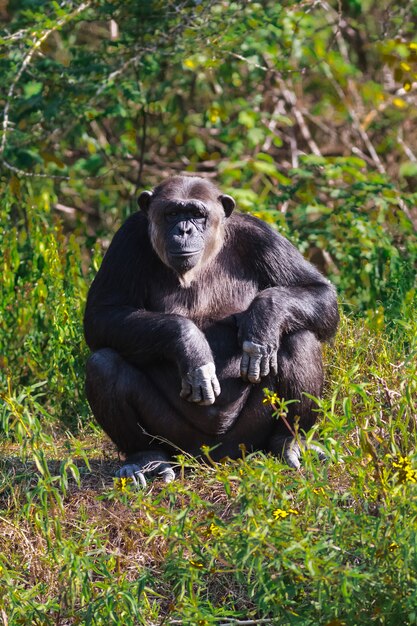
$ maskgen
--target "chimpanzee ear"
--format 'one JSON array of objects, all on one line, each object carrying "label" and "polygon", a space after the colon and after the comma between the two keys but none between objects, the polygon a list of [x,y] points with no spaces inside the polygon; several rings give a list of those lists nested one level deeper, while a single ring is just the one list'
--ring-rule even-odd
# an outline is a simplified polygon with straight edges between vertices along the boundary
[{"label": "chimpanzee ear", "polygon": [[223,207],[226,217],[229,217],[233,211],[236,205],[235,201],[231,196],[227,195],[221,195],[220,194],[219,199]]},{"label": "chimpanzee ear", "polygon": [[139,208],[145,213],[147,213],[152,195],[153,195],[151,191],[143,191],[139,196],[137,200]]}]

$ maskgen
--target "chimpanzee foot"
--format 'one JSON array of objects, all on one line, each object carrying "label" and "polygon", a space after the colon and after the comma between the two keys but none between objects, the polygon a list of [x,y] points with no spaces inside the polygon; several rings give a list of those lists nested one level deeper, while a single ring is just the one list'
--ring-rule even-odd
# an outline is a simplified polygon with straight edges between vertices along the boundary
[{"label": "chimpanzee foot", "polygon": [[303,439],[299,439],[297,440],[290,437],[278,437],[274,439],[273,452],[276,456],[280,457],[291,467],[297,469],[301,468],[301,458],[304,451],[309,450],[316,452],[320,461],[327,461],[327,456],[320,447],[312,443],[308,443]]},{"label": "chimpanzee foot", "polygon": [[147,479],[157,477],[161,477],[167,484],[175,479],[175,473],[170,462],[170,457],[162,451],[145,451],[130,455],[120,469],[116,473],[116,477],[121,478],[131,478],[136,486],[146,487]]}]

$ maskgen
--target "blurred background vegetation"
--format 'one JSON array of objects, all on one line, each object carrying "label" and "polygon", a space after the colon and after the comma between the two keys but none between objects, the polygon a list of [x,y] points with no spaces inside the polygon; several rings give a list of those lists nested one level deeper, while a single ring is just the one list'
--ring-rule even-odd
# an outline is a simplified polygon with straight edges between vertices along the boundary
[{"label": "blurred background vegetation", "polygon": [[176,172],[194,172],[216,178],[225,191],[234,194],[241,210],[253,211],[285,233],[336,283],[347,310],[370,316],[377,324],[398,315],[415,300],[417,157],[417,43],[414,39],[417,15],[416,3],[342,1],[338,3],[316,2],[172,2],[142,1],[44,2],[11,0],[0,4],[2,22],[0,68],[2,86],[0,159],[4,306],[0,344],[4,371],[10,369],[17,380],[48,375],[65,395],[68,376],[75,382],[76,364],[67,360],[68,341],[82,351],[79,324],[92,256],[97,260],[120,222],[136,209],[137,192]]},{"label": "blurred background vegetation", "polygon": [[[228,618],[271,615],[282,624],[416,623],[417,610],[411,598],[416,581],[417,507],[412,491],[415,474],[397,474],[387,459],[403,454],[410,469],[414,454],[417,381],[417,208],[417,1],[363,0],[248,1],[96,0],[74,1],[0,0],[0,265],[2,274],[0,308],[0,425],[3,449],[1,494],[8,538],[2,549],[5,590],[0,596],[0,618],[6,624],[149,623],[162,611],[191,624],[206,624],[223,610],[222,593],[212,593],[211,568],[225,549],[222,530],[194,536],[197,556],[184,568],[185,551],[192,541],[176,508],[175,492],[168,492],[166,513],[173,530],[163,525],[159,539],[154,536],[162,500],[148,504],[148,539],[142,541],[158,574],[162,556],[167,562],[163,585],[152,584],[152,570],[129,569],[128,539],[118,543],[119,556],[113,556],[114,539],[121,527],[95,538],[97,553],[85,552],[82,565],[74,556],[87,539],[81,530],[86,509],[100,527],[96,499],[79,501],[76,535],[62,539],[60,522],[70,475],[78,477],[78,468],[69,461],[58,470],[50,467],[46,459],[66,457],[78,441],[93,456],[103,445],[92,425],[82,386],[87,353],[82,334],[82,314],[88,286],[118,225],[135,210],[137,194],[169,175],[187,171],[211,178],[236,198],[240,210],[253,212],[284,233],[336,284],[345,316],[336,346],[328,351],[328,388],[321,406],[321,435],[335,461],[343,460],[349,481],[336,469],[332,484],[337,494],[322,504],[328,515],[316,520],[317,495],[305,476],[289,482],[305,502],[303,524],[295,514],[282,522],[289,531],[249,541],[253,507],[263,510],[251,493],[265,483],[265,502],[271,498],[271,479],[287,476],[277,461],[211,477],[219,488],[247,476],[237,495],[239,513],[233,522],[240,541],[231,547],[237,576],[224,579],[238,597]],[[278,554],[292,534],[305,547],[296,524],[304,530],[320,527],[303,570],[298,552],[283,565]],[[344,537],[331,535],[338,524],[352,533],[351,558],[328,546],[343,545]],[[22,564],[39,544],[48,556],[29,572]],[[141,497],[133,504],[123,500],[130,524],[144,504]],[[207,536],[219,542],[207,562],[202,546]],[[196,516],[206,521],[206,505],[193,493]],[[334,578],[324,576],[326,545],[331,557]],[[100,591],[83,572],[92,568],[103,585]],[[12,453],[29,464],[19,470],[7,461]],[[267,510],[262,521],[266,530],[275,518]],[[164,600],[148,600],[149,585]],[[383,501],[385,518],[371,517]],[[74,582],[64,595],[60,590],[67,577]],[[365,492],[373,504],[371,513],[361,498]],[[357,503],[348,519],[345,502]],[[287,572],[278,586],[276,572]],[[230,519],[230,503],[221,524]],[[321,476],[317,489],[331,479]],[[234,567],[225,557],[227,572]]]}]

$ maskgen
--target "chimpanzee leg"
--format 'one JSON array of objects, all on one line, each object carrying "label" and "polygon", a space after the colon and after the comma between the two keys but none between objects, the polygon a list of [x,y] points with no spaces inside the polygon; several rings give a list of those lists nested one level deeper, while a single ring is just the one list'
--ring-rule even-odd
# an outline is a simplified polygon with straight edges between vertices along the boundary
[{"label": "chimpanzee leg", "polygon": [[[300,331],[283,337],[278,354],[278,377],[271,374],[261,380],[259,384],[251,385],[250,394],[233,427],[219,438],[220,445],[210,454],[215,461],[225,456],[235,458],[240,455],[239,444],[244,444],[248,451],[262,449],[282,457],[284,450],[292,441],[292,435],[283,421],[272,416],[272,409],[269,404],[263,403],[264,397],[263,389],[268,388],[281,398],[297,401],[288,405],[287,420],[293,427],[296,419],[300,431],[308,431],[315,422],[314,402],[303,395],[304,391],[315,396],[320,396],[323,383],[323,375],[320,343],[312,332]],[[292,465],[291,459],[284,454],[285,459]]]},{"label": "chimpanzee leg", "polygon": [[[106,348],[93,353],[87,362],[86,383],[86,394],[96,420],[121,451],[128,455],[155,450],[165,450],[173,455],[181,449],[181,442],[177,440],[179,432],[186,440],[196,438],[193,429],[176,414],[160,392],[154,386],[152,382],[144,372],[130,365],[114,350]],[[162,443],[157,437],[163,438]]]},{"label": "chimpanzee leg", "polygon": [[[320,343],[311,331],[300,331],[284,336],[278,354],[278,383],[276,389],[278,396],[287,400],[295,400],[297,401],[288,405],[287,420],[292,427],[296,425],[301,434],[308,431],[316,421],[315,402],[303,394],[307,393],[316,397],[320,397],[323,386],[323,372],[321,348]],[[294,440],[283,420],[279,419],[274,429],[274,433],[270,441],[269,450],[278,456],[282,455],[291,466],[299,467],[300,449],[298,445]],[[319,452],[318,448],[311,446]]]},{"label": "chimpanzee leg", "polygon": [[[288,405],[288,420],[292,425],[297,416],[299,429],[306,432],[312,427],[316,420],[314,409],[315,405],[314,401],[305,396],[305,392],[316,397],[320,397],[323,386],[323,373],[321,344],[311,331],[300,331],[284,336],[278,355],[278,379],[277,392],[278,396],[287,400],[293,399],[297,401]],[[286,427],[280,421],[277,426],[277,433],[281,428],[285,433]]]},{"label": "chimpanzee leg", "polygon": [[132,387],[135,385],[134,374],[131,368],[126,368],[120,356],[114,351],[110,349],[101,349],[91,355],[87,363],[86,372],[86,393],[90,406],[97,421],[107,434],[122,452],[129,454],[141,449],[149,449],[150,439],[143,431],[138,422],[138,416],[129,402]]},{"label": "chimpanzee leg", "polygon": [[[193,451],[186,446],[187,451],[198,454],[202,445],[201,434],[196,432],[184,419],[180,418],[146,374],[129,364],[116,352],[110,349],[102,349],[92,354],[87,364],[86,387],[87,398],[97,421],[119,449],[127,455],[126,461],[115,474],[120,477],[131,477],[135,483],[146,484],[146,477],[158,475],[168,482],[174,479],[175,475],[170,462],[172,455],[182,450],[181,443],[192,442],[196,445]],[[173,381],[167,380],[167,385]]]},{"label": "chimpanzee leg", "polygon": [[[263,449],[284,457],[289,464],[298,467],[300,454],[294,447],[291,435],[282,420],[276,421],[271,415],[271,407],[263,403],[263,388],[267,387],[288,400],[293,399],[298,401],[288,406],[288,419],[293,425],[296,417],[300,431],[306,431],[315,423],[314,402],[303,396],[303,391],[315,396],[320,396],[323,382],[321,347],[314,334],[307,331],[300,331],[283,337],[278,356],[278,377],[270,375],[258,385],[248,385],[249,395],[241,391],[242,405],[235,423],[221,435],[209,435],[194,427],[174,408],[173,397],[165,398],[167,391],[178,393],[170,386],[179,384],[164,372],[164,368],[157,368],[165,381],[159,390],[143,371],[131,366],[112,349],[103,349],[93,354],[88,362],[86,386],[87,396],[96,419],[119,448],[130,456],[126,464],[143,466],[145,461],[156,459],[163,463],[173,454],[182,449],[194,455],[198,455],[203,444],[217,446],[212,455],[216,460],[228,455],[235,458],[240,455],[239,444],[244,443],[248,450]],[[231,383],[221,376],[221,387],[226,390]],[[194,411],[209,411],[211,407],[194,407]]]}]

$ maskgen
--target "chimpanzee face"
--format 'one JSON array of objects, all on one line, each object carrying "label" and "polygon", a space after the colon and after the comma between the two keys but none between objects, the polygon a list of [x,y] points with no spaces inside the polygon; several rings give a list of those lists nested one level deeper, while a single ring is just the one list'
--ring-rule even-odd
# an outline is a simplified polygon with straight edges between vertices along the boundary
[{"label": "chimpanzee face", "polygon": [[169,263],[172,268],[181,273],[190,269],[197,264],[205,248],[207,223],[209,218],[209,213],[207,207],[202,201],[195,200],[170,201],[163,209],[163,227],[165,234],[165,246],[166,253],[169,258]]},{"label": "chimpanzee face", "polygon": [[201,264],[205,264],[218,253],[223,243],[224,233],[223,228],[225,219],[229,216],[235,205],[234,200],[229,196],[219,194],[216,187],[202,178],[171,178],[168,184],[156,188],[154,193],[148,191],[142,192],[138,200],[139,206],[148,215],[150,238],[154,249],[163,262],[174,270],[180,277]]}]

